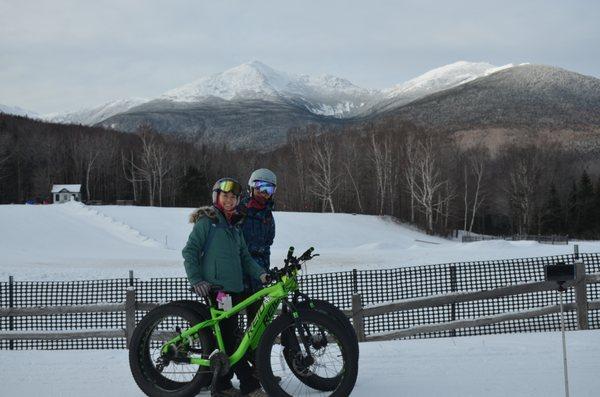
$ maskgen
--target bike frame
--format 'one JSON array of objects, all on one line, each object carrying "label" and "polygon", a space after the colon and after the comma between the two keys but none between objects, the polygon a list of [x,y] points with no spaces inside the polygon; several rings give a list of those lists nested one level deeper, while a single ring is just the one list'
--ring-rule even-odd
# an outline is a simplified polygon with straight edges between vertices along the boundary
[{"label": "bike frame", "polygon": [[[225,352],[224,344],[219,322],[230,317],[263,298],[263,302],[252,322],[235,351],[229,358],[230,365],[233,365],[242,359],[250,348],[256,348],[264,331],[272,320],[280,303],[286,299],[290,292],[294,292],[298,288],[297,277],[298,270],[294,270],[290,276],[283,276],[280,281],[255,293],[230,309],[226,311],[216,309],[210,306],[211,319],[202,322],[182,331],[178,336],[165,343],[161,349],[161,353],[167,353],[172,345],[194,339],[199,331],[206,328],[212,328],[217,341],[218,350]],[[210,367],[210,360],[192,356],[188,362],[201,366]],[[294,318],[298,314],[293,312]]]}]

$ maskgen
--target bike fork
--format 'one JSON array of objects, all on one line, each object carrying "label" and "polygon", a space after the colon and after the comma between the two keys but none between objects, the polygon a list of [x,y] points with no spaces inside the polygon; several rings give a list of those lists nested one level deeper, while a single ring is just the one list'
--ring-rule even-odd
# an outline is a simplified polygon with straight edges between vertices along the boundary
[{"label": "bike fork", "polygon": [[295,328],[300,336],[301,341],[304,346],[307,358],[312,361],[312,357],[310,349],[309,339],[311,336],[309,330],[304,327],[300,321],[299,313],[293,304],[289,302],[285,302],[284,306],[286,306],[288,310],[291,314],[294,320],[294,324]]}]

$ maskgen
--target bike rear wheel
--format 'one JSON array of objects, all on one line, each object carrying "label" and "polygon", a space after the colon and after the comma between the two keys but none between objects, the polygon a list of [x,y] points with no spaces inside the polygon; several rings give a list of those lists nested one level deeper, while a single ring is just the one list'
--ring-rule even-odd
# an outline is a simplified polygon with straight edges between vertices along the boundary
[{"label": "bike rear wheel", "polygon": [[[267,328],[262,336],[257,352],[257,363],[259,375],[264,389],[271,396],[301,396],[305,395],[326,396],[348,396],[354,387],[358,372],[358,362],[351,354],[351,338],[338,322],[319,312],[312,310],[298,312],[302,332],[297,329],[295,321],[291,315],[283,315],[276,318]],[[310,378],[315,382],[323,382],[319,384],[308,384],[305,380]],[[309,358],[306,353],[305,341],[311,356]]]},{"label": "bike rear wheel", "polygon": [[187,328],[206,320],[203,316],[194,311],[176,304],[167,304],[156,308],[149,312],[140,322],[134,331],[130,344],[129,355],[130,367],[135,381],[147,396],[174,397],[195,396],[203,386],[210,383],[211,373],[209,369],[188,363],[191,356],[207,358],[214,349],[215,344],[213,338],[208,329],[201,330],[195,338],[186,340],[175,346],[166,354],[161,353],[161,346]]}]

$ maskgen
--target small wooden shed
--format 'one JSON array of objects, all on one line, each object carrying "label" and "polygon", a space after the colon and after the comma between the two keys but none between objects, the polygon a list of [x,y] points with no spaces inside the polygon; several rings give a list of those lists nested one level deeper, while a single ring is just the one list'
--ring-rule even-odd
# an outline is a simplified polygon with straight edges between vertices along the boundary
[{"label": "small wooden shed", "polygon": [[71,184],[69,185],[53,185],[51,193],[52,193],[53,201],[55,203],[62,203],[70,201],[81,201],[81,184]]}]

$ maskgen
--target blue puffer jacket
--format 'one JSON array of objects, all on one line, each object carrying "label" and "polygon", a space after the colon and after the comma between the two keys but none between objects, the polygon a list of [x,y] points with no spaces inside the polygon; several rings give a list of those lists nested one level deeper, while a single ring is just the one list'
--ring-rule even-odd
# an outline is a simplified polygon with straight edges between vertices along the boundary
[{"label": "blue puffer jacket", "polygon": [[[268,201],[266,206],[262,211],[252,207],[248,208],[247,205],[251,198],[248,197],[243,198],[238,207],[238,212],[244,216],[243,222],[241,228],[250,254],[255,261],[267,271],[270,266],[270,248],[273,243],[275,235],[275,224],[272,212],[274,204],[272,200]],[[260,283],[252,282],[251,286],[255,288],[260,287]]]}]

